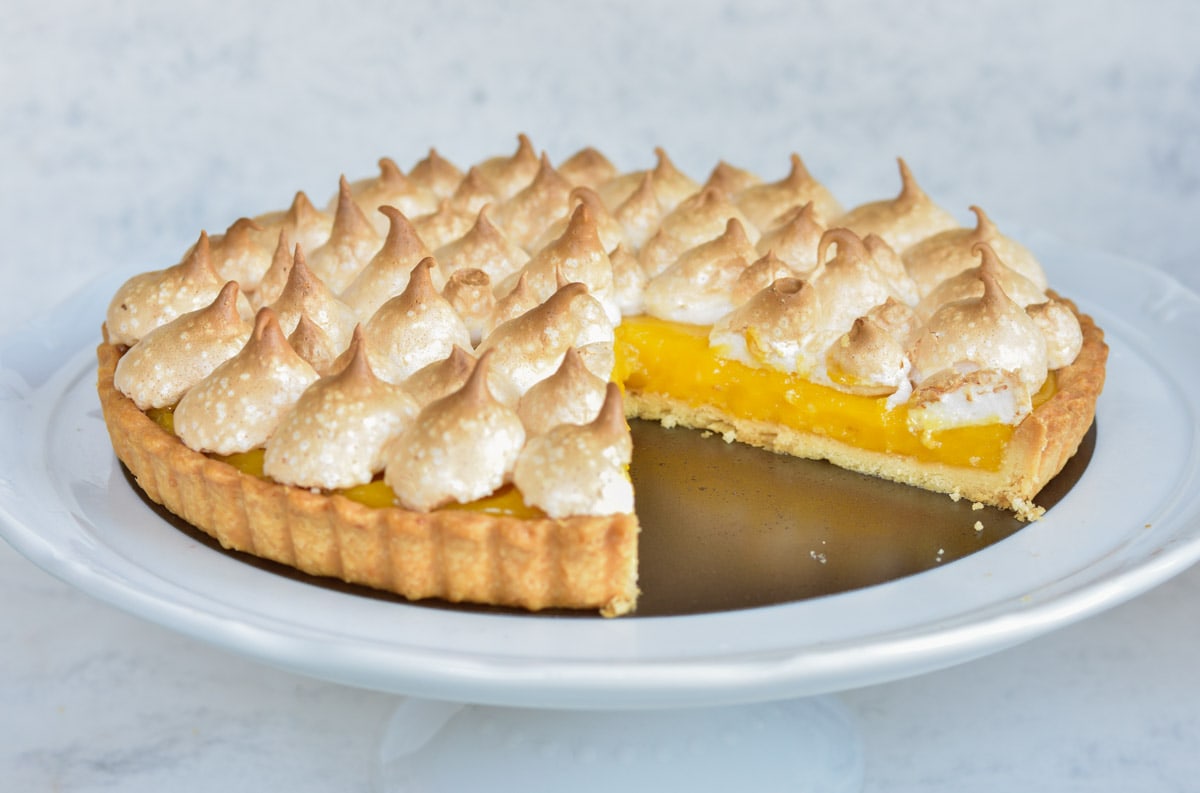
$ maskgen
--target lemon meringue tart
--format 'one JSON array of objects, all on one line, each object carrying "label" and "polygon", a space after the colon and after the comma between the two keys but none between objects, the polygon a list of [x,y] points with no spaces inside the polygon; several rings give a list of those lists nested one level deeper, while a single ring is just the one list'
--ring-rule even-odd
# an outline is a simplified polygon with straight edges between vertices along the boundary
[{"label": "lemon meringue tart", "polygon": [[99,348],[98,390],[114,450],[147,497],[228,547],[296,568],[405,596],[516,607],[590,609],[615,617],[636,607],[639,527],[629,469],[633,448],[627,417],[713,432],[736,441],[1009,510],[1023,521],[1040,517],[1035,497],[1074,454],[1092,423],[1108,354],[1101,330],[1054,290],[1035,256],[974,206],[975,224],[963,227],[923,192],[901,159],[899,196],[845,210],[794,154],[787,174],[773,183],[722,161],[702,185],[679,170],[661,149],[650,169],[622,173],[599,151],[587,148],[555,165],[521,135],[517,151],[461,169],[433,150],[407,172],[384,158],[375,177],[341,184],[324,209],[299,192],[287,209],[237,220],[221,235],[202,234],[177,265],[131,277],[111,299]]}]

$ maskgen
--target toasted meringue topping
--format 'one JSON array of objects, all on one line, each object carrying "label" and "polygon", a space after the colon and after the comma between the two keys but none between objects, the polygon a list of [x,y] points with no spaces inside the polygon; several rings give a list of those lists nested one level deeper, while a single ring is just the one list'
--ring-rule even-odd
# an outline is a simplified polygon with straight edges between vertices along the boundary
[{"label": "toasted meringue topping", "polygon": [[501,156],[489,158],[478,165],[479,175],[502,201],[510,198],[532,182],[540,166],[540,160],[529,138],[521,133],[518,137],[518,147],[514,154],[507,157]]},{"label": "toasted meringue topping", "polygon": [[339,373],[318,380],[302,393],[293,407],[284,414],[275,431],[266,442],[263,471],[274,480],[287,484],[328,489],[345,488],[370,482],[375,474],[384,468],[383,450],[387,442],[410,425],[419,410],[417,404],[402,388],[379,379],[370,368],[360,332],[356,332],[350,348],[349,363]]},{"label": "toasted meringue topping", "polygon": [[709,335],[709,343],[721,355],[755,367],[769,367],[785,372],[824,376],[823,355],[831,337],[825,326],[821,297],[810,283],[796,278],[781,278],[715,323]]},{"label": "toasted meringue topping", "polygon": [[540,435],[561,423],[584,424],[594,420],[604,402],[607,383],[587,368],[577,350],[570,348],[566,352],[560,365],[555,373],[533,385],[519,400],[517,410],[529,436]]},{"label": "toasted meringue topping", "polygon": [[181,315],[149,332],[120,358],[114,374],[114,385],[141,409],[160,408],[174,405],[188,389],[212,372],[218,365],[235,355],[244,345],[250,334],[250,324],[241,317],[237,307],[238,285],[232,281],[227,283],[210,305]]},{"label": "toasted meringue topping", "polygon": [[770,251],[764,256],[760,257],[738,275],[731,291],[732,301],[735,306],[745,302],[758,292],[767,288],[779,278],[796,277],[802,274],[796,272],[785,262],[776,256],[774,251]]},{"label": "toasted meringue topping", "polygon": [[1045,380],[1048,369],[1045,337],[1036,323],[1006,295],[994,276],[986,268],[979,273],[984,286],[983,296],[945,304],[934,313],[918,336],[909,353],[914,366],[913,379],[919,385],[925,379],[947,369],[963,372],[984,369],[1015,372],[1030,393],[1036,392]]},{"label": "toasted meringue topping", "polygon": [[368,322],[365,329],[367,350],[373,370],[386,381],[399,384],[423,366],[446,358],[455,344],[470,349],[471,343],[470,332],[451,304],[439,294],[432,280],[432,272],[437,264],[432,258],[427,258],[414,268],[404,292],[384,303]]},{"label": "toasted meringue topping", "polygon": [[340,352],[326,332],[306,316],[302,314],[294,330],[288,337],[289,344],[298,355],[309,363],[319,375],[327,375],[333,372]]},{"label": "toasted meringue topping", "polygon": [[[383,246],[359,273],[341,294],[340,299],[353,309],[360,321],[367,321],[384,302],[402,292],[408,283],[411,271],[424,259],[429,257],[431,253],[404,214],[394,207],[385,205],[379,208],[379,214],[390,221],[388,233]],[[440,286],[441,273],[437,269],[433,274],[435,286]]]},{"label": "toasted meringue topping", "polygon": [[685,199],[698,191],[700,186],[676,167],[663,148],[655,148],[656,166],[648,171],[635,171],[620,175],[601,185],[598,190],[607,207],[617,208],[626,202],[643,184],[647,175],[652,177],[648,182],[658,203],[664,211],[670,212]]},{"label": "toasted meringue topping", "polygon": [[490,279],[486,272],[476,269],[464,269],[455,271],[447,281],[442,294],[459,315],[470,332],[470,337],[473,344],[478,343],[493,316],[496,305],[496,300]]},{"label": "toasted meringue topping", "polygon": [[507,237],[515,244],[527,248],[541,233],[547,220],[562,215],[568,208],[572,185],[553,168],[548,155],[542,154],[540,166],[533,180],[497,209],[497,221]]},{"label": "toasted meringue topping", "polygon": [[482,176],[478,167],[473,166],[468,171],[454,192],[448,200],[451,206],[457,210],[469,213],[473,220],[483,208],[489,205],[495,205],[501,202],[501,197],[493,188],[491,184]]},{"label": "toasted meringue topping", "polygon": [[485,326],[484,331],[486,335],[499,325],[507,321],[518,317],[536,307],[540,301],[528,284],[528,277],[522,273],[518,275],[515,285],[509,292],[497,300],[491,316]]},{"label": "toasted meringue topping", "polygon": [[276,301],[285,288],[294,260],[294,251],[287,230],[280,230],[276,246],[273,253],[271,262],[253,295],[252,304],[257,308],[267,306]]},{"label": "toasted meringue topping", "polygon": [[318,377],[316,371],[291,348],[272,310],[264,307],[257,315],[254,330],[244,347],[235,355],[218,366],[184,395],[174,413],[174,430],[186,445],[195,450],[226,455],[261,447],[274,431],[282,415]]},{"label": "toasted meringue topping", "polygon": [[842,390],[865,395],[881,395],[892,394],[903,388],[903,398],[907,398],[909,385],[908,375],[911,364],[900,341],[893,337],[885,328],[869,317],[859,317],[848,332],[835,341],[827,353],[827,372],[831,381]]},{"label": "toasted meringue topping", "polygon": [[436,250],[434,255],[441,267],[443,273],[447,276],[460,269],[479,269],[487,272],[493,282],[498,284],[521,269],[529,260],[529,255],[520,247],[506,237],[488,218],[489,207],[484,207],[479,213],[475,224],[466,235]]},{"label": "toasted meringue topping", "polygon": [[923,435],[927,444],[935,444],[932,433],[951,428],[993,423],[1016,425],[1033,409],[1029,390],[1015,372],[984,369],[965,373],[952,370],[945,370],[926,380],[913,393],[909,403],[908,424],[913,431]]},{"label": "toasted meringue topping", "polygon": [[660,318],[693,324],[711,324],[734,308],[733,289],[744,270],[758,258],[756,249],[747,237],[742,223],[734,218],[729,220],[722,235],[687,251],[670,267],[647,282],[644,299],[647,313]]},{"label": "toasted meringue topping", "polygon": [[1082,348],[1083,338],[1079,322],[1075,314],[1061,301],[1053,298],[1043,303],[1027,306],[1026,312],[1042,331],[1046,340],[1047,354],[1047,364],[1050,369],[1058,369],[1073,363]]},{"label": "toasted meringue topping", "polygon": [[291,334],[295,329],[302,315],[306,316],[327,334],[336,349],[341,350],[346,348],[358,319],[354,311],[338,299],[322,281],[308,268],[303,251],[297,246],[287,281],[281,295],[270,305],[285,334]]},{"label": "toasted meringue topping", "polygon": [[[119,288],[111,301],[106,314],[106,326],[110,343],[131,346],[156,327],[163,325],[182,314],[210,305],[221,291],[225,283],[212,267],[208,236],[202,232],[199,241],[179,264],[160,270],[145,272],[132,277]],[[238,298],[244,311],[249,313],[249,305],[240,294]]]},{"label": "toasted meringue topping", "polygon": [[731,199],[743,190],[762,184],[762,180],[756,175],[749,171],[733,166],[722,160],[713,169],[703,187],[711,187],[719,190]]},{"label": "toasted meringue topping", "polygon": [[652,172],[646,172],[638,186],[628,198],[612,210],[612,216],[621,225],[625,238],[635,251],[639,251],[657,231],[665,212],[654,191]]},{"label": "toasted meringue topping", "polygon": [[648,275],[654,277],[672,265],[683,252],[704,242],[717,238],[724,233],[731,219],[738,220],[751,244],[756,243],[760,235],[749,221],[724,195],[721,191],[714,188],[705,188],[678,205],[676,209],[663,218],[660,230],[642,247],[641,260]]},{"label": "toasted meringue topping", "polygon": [[299,191],[295,195],[292,203],[287,210],[268,213],[255,217],[254,222],[257,230],[253,232],[257,243],[261,247],[271,249],[275,246],[281,232],[286,232],[291,244],[299,244],[306,250],[314,250],[326,242],[331,234],[334,221],[333,215],[316,209],[303,191]]},{"label": "toasted meringue topping", "polygon": [[210,257],[214,268],[222,279],[237,281],[244,291],[253,293],[271,263],[274,246],[261,244],[261,237],[255,233],[261,230],[253,220],[239,217],[219,238],[210,240]]},{"label": "toasted meringue topping", "polygon": [[901,343],[906,349],[921,325],[921,321],[914,309],[890,296],[885,302],[874,307],[865,315],[882,328],[890,335]]},{"label": "toasted meringue topping", "polygon": [[790,172],[782,179],[775,182],[748,187],[734,197],[735,204],[757,228],[767,229],[780,216],[791,209],[811,203],[819,216],[829,218],[842,215],[841,205],[824,186],[812,177],[798,154],[792,153]]},{"label": "toasted meringue topping", "polygon": [[[828,230],[823,236],[818,251],[819,267],[809,276],[814,286],[821,295],[827,327],[839,335],[849,330],[855,320],[895,294],[886,276],[879,270],[869,249],[852,231],[842,228]],[[831,245],[836,246],[836,255],[829,259],[828,252]]]},{"label": "toasted meringue topping", "polygon": [[502,378],[505,390],[500,396],[504,401],[513,403],[535,383],[551,375],[558,367],[567,348],[578,347],[586,365],[598,376],[608,379],[612,372],[614,329],[603,308],[588,292],[583,283],[569,283],[560,288],[547,300],[526,313],[499,325],[485,337],[476,352],[481,356],[488,351],[494,351],[492,367]]},{"label": "toasted meringue topping", "polygon": [[[620,312],[615,303],[612,265],[605,248],[599,237],[597,226],[588,204],[582,203],[576,207],[566,228],[561,236],[534,255],[520,272],[526,276],[530,290],[540,299],[545,300],[558,289],[560,278],[585,284],[592,296],[601,302],[613,324],[620,321]],[[501,292],[515,284],[517,276],[513,274],[501,288]]]},{"label": "toasted meringue topping", "polygon": [[871,234],[862,240],[878,272],[884,277],[891,289],[892,293],[907,305],[916,305],[920,298],[916,284],[908,274],[902,259],[890,245],[877,235]]},{"label": "toasted meringue topping", "polygon": [[593,147],[584,147],[559,165],[558,172],[574,186],[585,186],[593,189],[615,177],[618,169],[600,152]]},{"label": "toasted meringue topping", "polygon": [[[356,181],[349,184],[350,194],[367,220],[375,229],[378,235],[382,236],[388,232],[388,218],[377,213],[382,206],[393,206],[410,218],[436,211],[438,200],[436,194],[429,188],[405,175],[392,159],[385,157],[379,160],[380,174],[375,177]],[[334,211],[340,201],[340,193],[332,199],[329,208]]]},{"label": "toasted meringue topping", "polygon": [[610,251],[619,245],[627,244],[624,229],[608,209],[595,191],[586,187],[576,187],[570,193],[569,202],[570,208],[568,212],[545,228],[528,247],[531,252],[535,253],[561,237],[566,230],[579,204],[586,204],[595,223],[602,246]]},{"label": "toasted meringue topping", "polygon": [[462,389],[423,408],[414,422],[387,446],[385,480],[392,488],[401,506],[420,511],[428,511],[452,502],[465,503],[490,495],[510,479],[512,468],[525,441],[525,431],[515,411],[497,401],[487,388],[488,356],[483,355]]},{"label": "toasted meringue topping", "polygon": [[799,274],[807,274],[817,267],[817,251],[821,236],[827,230],[824,224],[818,217],[811,201],[810,202],[791,210],[778,217],[762,235],[756,246],[760,253],[773,252]]},{"label": "toasted meringue topping", "polygon": [[626,473],[632,451],[632,441],[624,419],[620,389],[614,384],[609,384],[601,411],[594,421],[583,425],[561,424],[544,434],[530,439],[516,462],[513,477],[526,502],[541,509],[551,517],[559,518],[574,515],[606,515],[633,512],[633,488]]},{"label": "toasted meringue topping", "polygon": [[439,198],[445,198],[451,195],[463,178],[463,174],[458,167],[441,156],[435,148],[430,148],[428,155],[413,166],[408,175],[411,180],[426,187]]},{"label": "toasted meringue topping", "polygon": [[896,251],[901,252],[921,239],[958,226],[953,216],[937,206],[917,184],[904,160],[898,157],[902,184],[901,191],[895,199],[870,202],[854,208],[837,220],[836,225],[849,228],[861,237],[876,233]]},{"label": "toasted meringue topping", "polygon": [[625,316],[637,315],[645,312],[644,292],[647,280],[639,259],[622,245],[618,245],[610,251],[609,256],[613,271],[613,279],[614,301],[621,314]]},{"label": "toasted meringue topping", "polygon": [[466,382],[474,368],[476,359],[466,350],[456,344],[445,359],[431,363],[418,370],[402,383],[405,389],[422,409],[426,405],[460,389]]},{"label": "toasted meringue topping", "polygon": [[1047,289],[1047,281],[1043,269],[1031,252],[1021,244],[1002,234],[981,208],[972,205],[971,210],[977,217],[975,228],[952,228],[930,236],[914,244],[903,252],[904,264],[923,297],[945,280],[976,265],[977,257],[973,250],[974,245],[981,242],[987,243],[1007,266],[1025,277],[1041,290]]},{"label": "toasted meringue topping", "polygon": [[308,258],[308,267],[335,293],[340,293],[382,246],[382,238],[351,196],[349,183],[343,175],[340,181],[340,189],[334,223],[329,239],[322,245],[311,252]]},{"label": "toasted meringue topping", "polygon": [[476,222],[478,211],[468,212],[456,208],[449,199],[443,199],[435,212],[414,218],[411,222],[419,237],[429,249],[436,250],[465,235]]},{"label": "toasted meringue topping", "polygon": [[980,264],[962,271],[944,281],[928,293],[917,306],[917,313],[929,317],[942,305],[959,300],[978,297],[983,294],[984,287],[979,274],[985,270],[995,279],[1009,298],[1023,308],[1032,304],[1043,303],[1048,299],[1045,293],[1032,282],[1007,266],[996,255],[993,249],[985,243],[981,247],[982,260]]}]

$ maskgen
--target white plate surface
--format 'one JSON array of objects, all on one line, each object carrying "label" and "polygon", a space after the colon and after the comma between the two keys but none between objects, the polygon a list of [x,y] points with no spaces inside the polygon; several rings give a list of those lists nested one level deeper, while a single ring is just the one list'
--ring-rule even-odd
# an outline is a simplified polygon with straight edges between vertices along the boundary
[{"label": "white plate surface", "polygon": [[1026,235],[1060,292],[1071,296],[1105,329],[1111,352],[1107,385],[1098,407],[1098,437],[1091,464],[1077,486],[1043,519],[974,555],[925,573],[856,591],[779,606],[694,616],[610,620],[478,613],[387,602],[335,591],[264,572],[197,542],[163,522],[131,491],[111,451],[94,391],[94,347],[106,302],[121,278],[105,279],[0,345],[0,429],[7,448],[0,463],[0,531],[13,546],[46,570],[104,601],[212,644],[280,667],[350,685],[434,698],[502,705],[609,709],[727,704],[823,693],[890,680],[948,666],[1018,643],[1122,602],[1179,573],[1200,558],[1200,355],[1200,299],[1157,270],[1105,256],[1077,251],[1049,238]]}]

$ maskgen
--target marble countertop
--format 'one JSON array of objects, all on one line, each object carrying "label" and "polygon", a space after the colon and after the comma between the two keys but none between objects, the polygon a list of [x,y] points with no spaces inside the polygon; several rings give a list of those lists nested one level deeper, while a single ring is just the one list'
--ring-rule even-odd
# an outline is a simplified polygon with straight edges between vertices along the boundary
[{"label": "marble countertop", "polygon": [[[847,205],[895,194],[894,156],[902,153],[933,198],[967,220],[966,205],[978,203],[1003,224],[1048,230],[1067,242],[1145,261],[1200,291],[1200,91],[1200,8],[1183,0],[1146,4],[1013,2],[894,4],[878,2],[513,4],[346,2],[237,4],[183,3],[39,3],[10,2],[0,43],[0,335],[32,320],[103,273],[166,266],[205,228],[218,231],[242,213],[284,205],[298,188],[320,200],[334,191],[338,174],[367,175],[381,154],[410,165],[433,144],[458,163],[512,150],[518,130],[558,158],[593,143],[624,167],[644,167],[661,144],[681,167],[701,179],[720,157],[766,176],[780,175],[794,149]],[[399,698],[301,677],[237,657],[110,608],[49,576],[0,542],[0,778],[6,791],[369,790],[378,735]],[[1020,646],[942,671],[838,695],[855,717],[865,746],[867,791],[1191,791],[1200,784],[1200,634],[1193,615],[1200,596],[1199,567],[1130,602]]]}]

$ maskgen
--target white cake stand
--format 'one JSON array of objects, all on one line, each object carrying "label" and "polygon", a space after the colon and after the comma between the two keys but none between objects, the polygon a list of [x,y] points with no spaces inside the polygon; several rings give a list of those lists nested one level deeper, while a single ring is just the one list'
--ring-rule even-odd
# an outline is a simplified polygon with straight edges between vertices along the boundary
[{"label": "white cake stand", "polygon": [[386,602],[264,573],[167,526],[129,487],[111,451],[94,392],[94,348],[105,305],[121,277],[108,278],[0,344],[0,429],[9,448],[0,467],[0,532],[14,547],[44,569],[103,601],[201,640],[281,668],[349,685],[408,695],[381,739],[380,788],[393,790],[475,789],[484,781],[521,778],[526,790],[597,790],[621,784],[707,791],[753,778],[759,789],[854,791],[862,782],[862,758],[854,727],[830,693],[931,671],[997,651],[1119,604],[1179,573],[1200,558],[1200,368],[1194,346],[1200,335],[1200,299],[1157,270],[1026,235],[1059,289],[1097,319],[1111,347],[1108,380],[1098,408],[1101,427],[1090,464],[1077,485],[1044,519],[973,555],[927,572],[849,592],[776,606],[691,616],[602,619],[483,613]]}]

